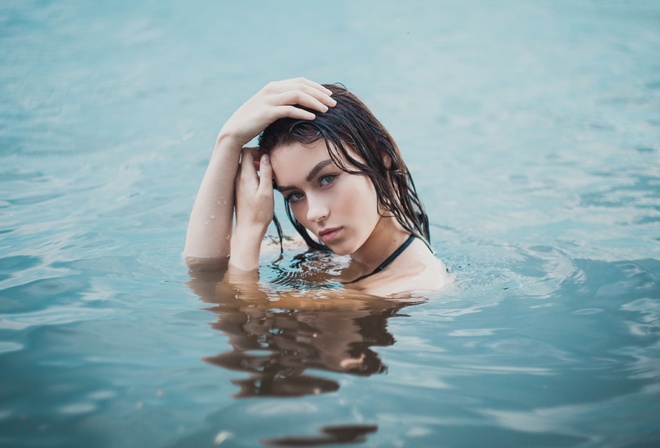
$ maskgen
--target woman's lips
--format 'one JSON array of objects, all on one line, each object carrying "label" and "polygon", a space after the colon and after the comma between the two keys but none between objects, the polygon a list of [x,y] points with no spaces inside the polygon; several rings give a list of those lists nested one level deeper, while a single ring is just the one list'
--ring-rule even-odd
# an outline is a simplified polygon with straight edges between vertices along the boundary
[{"label": "woman's lips", "polygon": [[322,242],[326,243],[326,244],[334,239],[338,236],[342,229],[343,228],[339,227],[337,228],[333,228],[325,229],[319,232],[319,238],[320,238]]}]

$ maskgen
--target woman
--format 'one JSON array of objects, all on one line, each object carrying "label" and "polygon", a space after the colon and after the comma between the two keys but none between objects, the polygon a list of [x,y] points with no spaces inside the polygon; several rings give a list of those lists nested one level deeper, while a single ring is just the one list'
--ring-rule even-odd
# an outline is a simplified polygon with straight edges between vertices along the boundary
[{"label": "woman", "polygon": [[[414,291],[441,289],[449,280],[443,263],[434,256],[429,246],[428,221],[407,169],[391,136],[360,101],[343,87],[319,84],[300,78],[269,84],[237,110],[222,128],[191,214],[184,254],[191,267],[228,259],[230,273],[254,272],[258,269],[261,244],[273,215],[273,187],[285,196],[287,211],[294,225],[311,248],[330,250],[336,254],[350,257],[337,274],[338,283],[371,295],[388,296]],[[260,148],[245,148],[246,144],[261,133]],[[234,208],[236,225],[232,232]]]}]

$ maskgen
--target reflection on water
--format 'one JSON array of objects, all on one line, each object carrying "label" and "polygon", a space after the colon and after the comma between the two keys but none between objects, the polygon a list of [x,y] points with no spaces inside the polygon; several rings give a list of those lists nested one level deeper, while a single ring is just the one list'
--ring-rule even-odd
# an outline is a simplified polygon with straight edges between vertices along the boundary
[{"label": "reflection on water", "polygon": [[269,439],[264,441],[264,445],[281,446],[311,446],[333,444],[337,444],[360,443],[366,440],[365,435],[377,431],[377,425],[346,425],[344,426],[338,426],[326,427],[321,430],[322,435],[315,437],[288,437],[277,439]]},{"label": "reflection on water", "polygon": [[341,297],[333,290],[309,290],[285,292],[264,290],[257,283],[231,284],[219,282],[222,272],[197,272],[189,284],[204,302],[215,304],[210,310],[219,317],[212,326],[227,335],[232,350],[206,357],[205,361],[230,370],[247,372],[248,378],[232,381],[241,389],[235,396],[239,398],[259,396],[297,396],[338,391],[339,384],[331,379],[308,373],[309,369],[365,376],[387,372],[387,368],[373,347],[394,345],[395,339],[387,329],[388,318],[403,316],[398,311],[413,304],[409,301],[378,299],[353,293],[342,293]]},{"label": "reflection on water", "polygon": [[[387,367],[373,347],[392,346],[396,340],[388,330],[388,319],[403,316],[400,309],[417,303],[410,300],[374,298],[349,291],[339,291],[331,289],[298,289],[285,292],[266,288],[255,281],[243,281],[235,282],[219,281],[225,274],[220,271],[204,271],[193,273],[189,286],[202,300],[213,305],[209,310],[217,314],[217,320],[211,326],[227,336],[231,350],[205,357],[204,361],[232,371],[245,372],[247,377],[231,380],[239,389],[234,398],[271,397],[292,397],[321,394],[338,391],[341,385],[330,376],[324,378],[322,371],[363,376],[386,373]],[[308,446],[333,443],[356,443],[365,441],[365,435],[377,431],[377,425],[329,425],[319,429],[322,435],[310,437],[288,437],[262,441],[268,445],[285,445]],[[300,273],[309,277],[314,271],[308,270]],[[291,268],[287,275],[300,271]]]}]

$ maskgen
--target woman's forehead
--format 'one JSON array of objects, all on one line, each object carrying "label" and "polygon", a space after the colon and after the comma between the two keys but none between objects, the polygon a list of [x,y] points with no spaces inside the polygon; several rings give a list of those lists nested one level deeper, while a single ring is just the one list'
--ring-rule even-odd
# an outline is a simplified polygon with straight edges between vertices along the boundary
[{"label": "woman's forehead", "polygon": [[323,140],[310,144],[295,143],[276,147],[271,153],[271,162],[273,170],[273,176],[277,185],[283,185],[288,186],[301,184],[306,180],[312,170],[321,163],[329,161],[327,165],[334,166],[335,165]]},{"label": "woman's forehead", "polygon": [[342,142],[341,144],[343,151],[339,150],[336,145],[329,141],[322,138],[310,143],[293,142],[276,146],[271,151],[271,160],[276,160],[273,164],[275,170],[283,168],[289,168],[289,165],[299,165],[305,160],[328,158],[332,159],[335,165],[341,168],[355,168],[350,160],[344,155],[343,150],[348,153],[349,158],[361,162],[365,161],[350,146]]},{"label": "woman's forehead", "polygon": [[272,160],[276,161],[280,160],[289,162],[294,161],[297,159],[301,160],[318,157],[329,156],[329,150],[324,140],[321,139],[309,144],[296,142],[279,145],[272,149],[270,153]]}]

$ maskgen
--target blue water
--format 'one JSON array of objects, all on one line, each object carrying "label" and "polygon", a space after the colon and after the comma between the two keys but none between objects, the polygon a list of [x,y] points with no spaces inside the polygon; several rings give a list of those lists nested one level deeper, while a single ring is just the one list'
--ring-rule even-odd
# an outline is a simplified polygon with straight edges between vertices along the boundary
[{"label": "blue water", "polygon": [[[655,1],[442,2],[346,1],[323,2],[4,1],[0,5],[0,445],[10,447],[189,447],[341,442],[374,447],[654,447],[660,445],[660,5]],[[282,310],[258,300],[239,300],[207,278],[191,278],[181,258],[187,218],[218,130],[234,109],[267,81],[295,76],[345,84],[365,100],[398,140],[430,215],[434,247],[456,277],[456,287],[407,306],[385,302],[324,309],[322,296],[306,291],[318,310]],[[277,270],[265,259],[263,293],[275,295]],[[295,264],[292,253],[279,266]]]}]

